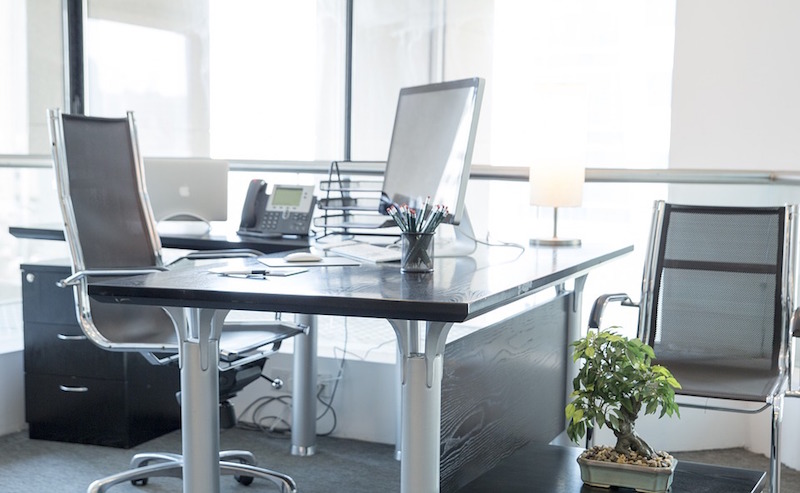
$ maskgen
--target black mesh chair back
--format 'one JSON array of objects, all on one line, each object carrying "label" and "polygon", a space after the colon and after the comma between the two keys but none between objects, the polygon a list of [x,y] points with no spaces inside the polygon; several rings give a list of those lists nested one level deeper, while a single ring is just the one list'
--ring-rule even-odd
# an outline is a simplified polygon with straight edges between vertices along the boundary
[{"label": "black mesh chair back", "polygon": [[797,204],[778,207],[722,207],[677,205],[656,201],[643,277],[641,298],[636,305],[626,293],[605,294],[595,301],[589,320],[589,328],[600,328],[603,310],[610,301],[639,309],[639,336],[654,349],[657,363],[667,367],[683,387],[675,393],[688,396],[678,404],[683,407],[754,414],[771,408],[770,476],[769,493],[780,493],[780,436],[784,396],[791,395],[792,330],[797,326],[794,295],[797,266]]},{"label": "black mesh chair back", "polygon": [[154,227],[151,212],[145,209],[143,178],[140,174],[141,167],[136,161],[133,127],[127,118],[112,119],[69,115],[62,115],[64,138],[64,152],[68,166],[68,181],[77,235],[81,242],[83,269],[94,269],[129,267],[146,267],[160,265],[159,253],[160,243]]},{"label": "black mesh chair back", "polygon": [[644,296],[652,303],[645,312],[645,339],[655,350],[659,363],[667,366],[681,383],[683,394],[710,397],[766,402],[781,389],[786,371],[784,353],[787,343],[791,300],[787,275],[788,207],[757,208],[684,206],[664,204],[655,253],[655,266],[645,284],[653,290]]},{"label": "black mesh chair back", "polygon": [[[107,269],[121,269],[162,268],[161,245],[146,195],[142,165],[138,153],[133,115],[129,113],[127,118],[102,118],[62,114],[57,110],[50,110],[49,118],[55,168],[66,238],[70,249],[74,273],[103,271]],[[86,277],[74,287],[79,320],[87,336],[96,344],[107,350],[153,352],[177,352],[178,342],[175,325],[166,311],[161,308],[100,303],[90,300],[86,290]]]}]

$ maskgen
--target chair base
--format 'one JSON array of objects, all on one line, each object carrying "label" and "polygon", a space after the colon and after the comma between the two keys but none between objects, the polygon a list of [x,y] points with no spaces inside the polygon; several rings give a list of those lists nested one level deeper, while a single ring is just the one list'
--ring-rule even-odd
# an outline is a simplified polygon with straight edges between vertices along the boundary
[{"label": "chair base", "polygon": [[[151,477],[171,477],[182,478],[183,468],[183,459],[181,455],[170,453],[143,453],[134,455],[131,461],[131,469],[94,481],[88,488],[87,493],[102,493],[115,485],[129,481],[136,485],[144,486]],[[287,475],[255,466],[255,459],[252,453],[240,450],[220,451],[220,475],[233,475],[236,480],[245,485],[252,483],[253,479],[257,477],[268,480],[277,485],[281,493],[297,493],[297,488],[293,479]]]}]

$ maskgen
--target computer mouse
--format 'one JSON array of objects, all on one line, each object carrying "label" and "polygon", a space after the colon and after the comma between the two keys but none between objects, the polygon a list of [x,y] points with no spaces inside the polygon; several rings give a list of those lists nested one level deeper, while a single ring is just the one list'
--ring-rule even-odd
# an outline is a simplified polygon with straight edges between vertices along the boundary
[{"label": "computer mouse", "polygon": [[322,260],[322,257],[319,256],[310,252],[294,252],[282,257],[287,262],[318,262]]}]

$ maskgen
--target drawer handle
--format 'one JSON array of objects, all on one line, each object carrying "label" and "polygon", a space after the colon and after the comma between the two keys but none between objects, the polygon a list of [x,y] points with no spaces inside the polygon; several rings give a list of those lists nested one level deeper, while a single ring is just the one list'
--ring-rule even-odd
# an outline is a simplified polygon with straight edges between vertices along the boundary
[{"label": "drawer handle", "polygon": [[60,334],[61,333],[57,334],[57,338],[60,340],[67,341],[76,341],[85,340],[88,338],[84,335],[72,335]]},{"label": "drawer handle", "polygon": [[87,392],[89,391],[88,387],[72,387],[63,385],[59,385],[60,390],[64,392],[80,393]]}]

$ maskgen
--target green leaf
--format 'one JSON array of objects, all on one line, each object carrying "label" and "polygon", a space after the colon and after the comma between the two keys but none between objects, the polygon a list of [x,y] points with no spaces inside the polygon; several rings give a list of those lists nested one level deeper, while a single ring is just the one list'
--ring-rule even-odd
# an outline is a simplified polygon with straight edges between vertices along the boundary
[{"label": "green leaf", "polygon": [[605,425],[605,419],[604,414],[600,413],[596,415],[595,420],[597,424],[598,427],[601,428]]},{"label": "green leaf", "polygon": [[622,405],[625,410],[634,415],[634,411],[633,406],[630,400],[628,399],[622,399],[621,402]]},{"label": "green leaf", "polygon": [[611,428],[615,430],[619,430],[619,424],[620,422],[618,416],[611,414],[613,415],[611,415],[607,417],[607,421],[610,425]]}]

